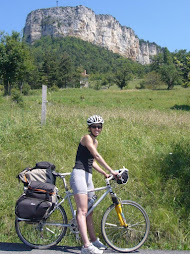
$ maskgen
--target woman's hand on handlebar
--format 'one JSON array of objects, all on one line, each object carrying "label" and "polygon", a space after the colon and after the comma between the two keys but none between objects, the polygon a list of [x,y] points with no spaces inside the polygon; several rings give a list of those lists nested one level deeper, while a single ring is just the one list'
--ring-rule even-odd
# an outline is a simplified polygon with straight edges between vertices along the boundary
[{"label": "woman's hand on handlebar", "polygon": [[120,176],[119,175],[118,176],[119,172],[113,171],[113,173],[112,174],[116,181]]},{"label": "woman's hand on handlebar", "polygon": [[106,174],[105,177],[108,178],[112,176],[113,176],[113,179],[114,177],[116,181],[118,179],[118,175],[119,173],[115,171],[112,171],[111,174]]},{"label": "woman's hand on handlebar", "polygon": [[109,178],[110,176],[111,175],[106,173],[104,174],[105,178]]}]

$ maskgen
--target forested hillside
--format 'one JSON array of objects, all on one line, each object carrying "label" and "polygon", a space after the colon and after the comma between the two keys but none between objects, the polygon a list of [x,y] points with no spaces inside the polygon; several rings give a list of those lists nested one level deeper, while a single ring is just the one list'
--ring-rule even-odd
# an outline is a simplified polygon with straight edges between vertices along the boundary
[{"label": "forested hillside", "polygon": [[[119,55],[112,52],[103,48],[96,46],[88,42],[73,37],[57,38],[52,38],[48,36],[41,39],[35,42],[33,46],[30,46],[34,49],[34,53],[42,56],[44,53],[49,52],[54,53],[57,57],[62,55],[67,54],[71,60],[71,61],[75,67],[81,67],[87,70],[87,73],[91,74],[100,73],[105,73],[114,71],[118,65],[118,60],[125,59]],[[133,66],[134,72],[138,72],[138,68],[143,72],[143,66],[129,59],[125,61]]]},{"label": "forested hillside", "polygon": [[18,33],[13,32],[11,36],[2,34],[0,38],[0,82],[4,90],[4,94],[11,94],[11,89],[15,88],[26,92],[30,89],[41,88],[42,84],[46,85],[50,88],[80,87],[80,82],[82,77],[82,73],[86,70],[89,82],[93,80],[94,87],[99,89],[103,86],[108,88],[113,85],[117,85],[120,89],[127,88],[129,81],[140,78],[143,80],[137,88],[159,89],[164,87],[169,90],[176,86],[182,86],[185,88],[190,85],[190,53],[183,50],[174,53],[170,53],[166,47],[163,52],[154,57],[150,65],[143,65],[113,53],[110,51],[79,39],[70,37],[62,38],[52,38],[48,36],[37,41],[32,45],[28,45],[23,41]]},{"label": "forested hillside", "polygon": [[[110,51],[94,45],[88,42],[73,37],[59,38],[45,37],[33,44],[32,49],[38,69],[38,70],[42,70],[49,75],[52,71],[54,74],[63,75],[66,79],[65,84],[61,83],[57,83],[57,87],[79,87],[80,74],[85,70],[90,75],[95,74],[110,75],[118,70],[123,65],[127,66],[130,71],[134,76],[139,77],[143,75],[145,71],[145,67],[129,59],[124,58],[119,55],[114,53]],[[54,77],[54,82],[58,81],[60,77]],[[78,77],[78,80],[75,78]],[[67,70],[65,74],[65,70]]]}]

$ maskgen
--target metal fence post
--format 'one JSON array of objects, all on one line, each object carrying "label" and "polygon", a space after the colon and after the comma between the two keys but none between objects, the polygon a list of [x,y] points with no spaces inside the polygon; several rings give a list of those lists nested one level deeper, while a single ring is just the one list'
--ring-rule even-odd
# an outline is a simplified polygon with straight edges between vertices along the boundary
[{"label": "metal fence post", "polygon": [[46,110],[47,96],[47,86],[43,85],[42,86],[42,105],[41,120],[41,125],[44,125],[46,122]]}]

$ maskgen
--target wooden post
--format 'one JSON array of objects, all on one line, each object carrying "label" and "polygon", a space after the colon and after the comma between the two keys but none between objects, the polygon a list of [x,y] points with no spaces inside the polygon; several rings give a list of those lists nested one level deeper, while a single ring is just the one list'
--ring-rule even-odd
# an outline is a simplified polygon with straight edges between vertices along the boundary
[{"label": "wooden post", "polygon": [[47,86],[43,85],[42,86],[42,105],[41,120],[41,125],[44,125],[46,122],[46,110],[47,96]]}]

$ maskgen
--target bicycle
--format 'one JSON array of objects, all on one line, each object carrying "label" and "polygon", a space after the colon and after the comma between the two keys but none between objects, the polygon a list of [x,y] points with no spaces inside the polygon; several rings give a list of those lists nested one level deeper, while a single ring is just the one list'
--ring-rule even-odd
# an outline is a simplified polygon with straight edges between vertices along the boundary
[{"label": "bicycle", "polygon": [[[142,246],[148,237],[150,226],[149,218],[145,210],[136,202],[128,200],[120,200],[113,191],[111,184],[115,178],[111,176],[105,179],[106,186],[101,187],[91,190],[96,192],[104,190],[104,193],[99,197],[88,211],[87,216],[93,211],[108,194],[110,194],[113,203],[107,208],[102,218],[101,225],[101,229],[103,237],[106,243],[113,249],[120,252],[131,252],[136,250]],[[58,201],[52,210],[42,219],[37,221],[33,221],[16,217],[15,222],[16,231],[21,241],[32,248],[45,249],[53,246],[59,243],[65,235],[68,227],[78,240],[80,238],[76,220],[75,212],[71,199],[73,194],[69,189],[65,178],[71,174],[69,173],[55,173],[55,176],[62,179],[65,190],[65,197],[58,196]],[[62,205],[67,199],[72,217],[72,218],[68,223],[67,215],[63,206]],[[121,176],[124,171],[127,172],[127,179],[128,177],[128,170],[124,167],[119,175]]]}]

